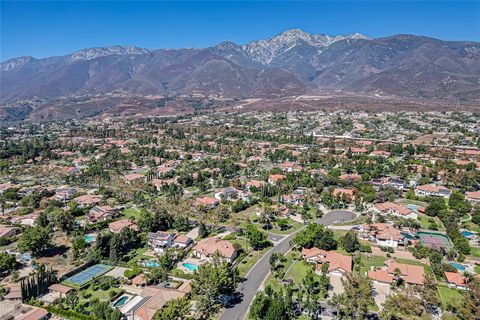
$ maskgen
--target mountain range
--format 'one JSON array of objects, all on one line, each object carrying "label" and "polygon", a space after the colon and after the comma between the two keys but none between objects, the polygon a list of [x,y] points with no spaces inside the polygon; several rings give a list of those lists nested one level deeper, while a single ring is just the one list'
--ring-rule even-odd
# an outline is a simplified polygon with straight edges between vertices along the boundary
[{"label": "mountain range", "polygon": [[371,39],[361,34],[334,36],[308,33],[294,28],[266,40],[255,41],[242,45],[226,42],[207,48],[165,49],[152,50],[130,46],[115,46],[80,50],[69,55],[38,59],[30,56],[25,56],[1,62],[0,102],[5,105],[28,99],[48,99],[72,96],[108,94],[114,92],[129,93],[142,96],[157,95],[172,97],[196,92],[234,98],[275,97],[300,95],[321,91],[375,94],[414,98],[457,99],[464,101],[480,99],[480,42],[446,41],[416,35],[395,35],[390,37]]}]

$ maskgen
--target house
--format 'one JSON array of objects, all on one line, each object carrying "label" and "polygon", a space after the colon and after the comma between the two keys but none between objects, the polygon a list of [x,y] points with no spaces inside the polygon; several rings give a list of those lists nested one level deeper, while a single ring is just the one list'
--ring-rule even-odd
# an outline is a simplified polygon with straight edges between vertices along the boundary
[{"label": "house", "polygon": [[138,227],[132,219],[123,219],[121,220],[115,221],[108,224],[108,226],[109,230],[113,233],[120,233],[123,229],[128,228],[137,231],[140,229]]},{"label": "house", "polygon": [[348,201],[353,201],[355,198],[353,189],[335,188],[333,191],[332,195],[336,197],[336,196],[343,197],[344,194],[346,196]]},{"label": "house", "polygon": [[282,195],[280,199],[282,203],[284,203],[292,205],[303,206],[303,201],[304,197],[302,194],[294,193],[290,193],[292,194]]},{"label": "house", "polygon": [[7,300],[18,301],[22,299],[21,287],[20,284],[18,284],[14,283],[16,284],[11,284],[6,286],[7,291],[8,293],[3,298]]},{"label": "house", "polygon": [[154,233],[151,232],[147,234],[148,244],[153,248],[154,252],[163,254],[167,248],[171,247],[173,243],[173,241],[175,234],[173,233],[164,232],[160,231],[158,231]]},{"label": "house", "polygon": [[418,196],[435,196],[447,198],[450,196],[451,192],[452,191],[442,186],[435,185],[431,184],[426,184],[428,185],[421,185],[416,187],[415,190],[415,194]]},{"label": "house", "polygon": [[264,181],[256,180],[251,180],[246,183],[246,188],[249,190],[254,187],[255,188],[259,189],[265,185],[265,183]]},{"label": "house", "polygon": [[289,162],[287,163],[283,163],[278,165],[279,168],[283,170],[281,171],[288,172],[297,172],[303,170],[303,167],[300,165]]},{"label": "house", "polygon": [[206,196],[208,197],[203,197],[197,198],[195,202],[195,206],[200,207],[206,209],[212,209],[216,207],[219,203],[220,202],[218,199],[210,197]]},{"label": "house", "polygon": [[323,263],[328,263],[328,268],[327,272],[331,275],[332,274],[341,275],[352,272],[352,257],[350,256],[343,255],[334,251],[327,251],[314,247],[310,249],[304,248],[302,250],[302,257],[307,263],[316,263],[316,273],[321,274],[322,266]]},{"label": "house", "polygon": [[378,157],[387,158],[391,155],[390,152],[386,151],[378,150],[374,150],[368,155],[371,157]]},{"label": "house", "polygon": [[77,190],[75,188],[71,187],[60,187],[62,188],[57,188],[55,191],[55,197],[57,201],[65,202],[72,199],[74,195]]},{"label": "house", "polygon": [[361,238],[366,239],[379,246],[383,247],[387,247],[396,248],[400,245],[405,245],[405,238],[402,234],[400,230],[394,227],[393,225],[384,223],[376,223],[374,224],[366,224],[362,225],[360,229],[359,234]]},{"label": "house", "polygon": [[379,270],[372,270],[367,272],[367,276],[373,281],[379,283],[391,284],[392,283],[394,279],[393,275],[389,274],[386,270],[382,269],[377,269]]},{"label": "house", "polygon": [[383,177],[381,178],[372,178],[371,182],[375,189],[378,190],[383,187],[391,187],[399,190],[403,190],[407,187],[407,183],[403,180],[395,177]]},{"label": "house", "polygon": [[454,272],[444,272],[445,276],[446,279],[449,286],[454,288],[459,289],[465,290],[467,285],[468,280],[467,277],[460,273]]},{"label": "house", "polygon": [[0,225],[0,238],[8,238],[16,236],[20,234],[21,233],[21,229],[20,228],[6,225]]},{"label": "house", "polygon": [[88,195],[83,195],[76,198],[74,200],[78,205],[80,207],[86,207],[98,204],[102,199],[102,196],[100,195],[94,195],[86,194]]},{"label": "house", "polygon": [[383,203],[379,203],[374,205],[374,211],[375,211],[379,213],[388,214],[399,217],[413,219],[417,219],[418,215],[414,212],[406,207],[402,205],[391,202],[385,202]]},{"label": "house", "polygon": [[473,204],[477,204],[480,203],[480,191],[477,191],[473,192],[466,192],[465,195],[466,199]]},{"label": "house", "polygon": [[226,240],[222,240],[215,237],[201,239],[192,249],[192,254],[196,257],[200,259],[210,260],[214,253],[218,251],[228,262],[233,262],[238,255],[238,251],[233,245],[232,243]]},{"label": "house", "polygon": [[361,181],[362,179],[361,175],[357,174],[343,174],[338,177],[343,181]]},{"label": "house", "polygon": [[218,192],[214,195],[215,199],[219,200],[221,201],[222,199],[227,200],[232,200],[237,198],[238,196],[238,190],[232,187],[226,187]]},{"label": "house", "polygon": [[398,272],[399,277],[402,278],[405,283],[413,285],[423,285],[425,280],[425,275],[423,266],[419,266],[399,263],[393,260],[388,260],[386,263],[387,267],[386,271],[391,275],[395,277]]},{"label": "house", "polygon": [[274,185],[276,185],[279,181],[287,179],[286,178],[286,176],[281,174],[273,174],[268,177],[268,183]]},{"label": "house", "polygon": [[185,235],[177,234],[175,234],[175,236],[173,240],[173,245],[171,246],[182,249],[187,247],[193,243],[193,239]]},{"label": "house", "polygon": [[93,223],[95,222],[104,221],[108,220],[112,218],[116,212],[117,211],[113,208],[107,205],[103,206],[96,206],[90,209],[90,210],[87,216],[88,220],[88,221]]},{"label": "house", "polygon": [[14,320],[46,320],[50,318],[50,313],[46,310],[42,308],[37,307],[28,305],[22,305],[22,313],[14,318]]},{"label": "house", "polygon": [[149,281],[148,277],[144,274],[140,274],[138,275],[132,279],[132,285],[136,287],[144,287],[148,285]]},{"label": "house", "polygon": [[70,292],[74,290],[73,288],[60,284],[53,284],[48,288],[50,293],[54,294],[55,295],[59,298],[63,298]]},{"label": "house", "polygon": [[350,149],[353,156],[354,155],[360,155],[368,153],[368,150],[364,148],[360,148],[354,147]]},{"label": "house", "polygon": [[164,288],[158,287],[146,286],[140,294],[132,299],[120,309],[120,312],[125,315],[127,320],[152,320],[159,309],[160,310],[169,301],[186,296],[186,292],[179,290]]},{"label": "house", "polygon": [[133,174],[128,174],[124,176],[124,180],[127,184],[131,184],[144,180],[145,178],[143,175],[135,173],[131,173]]}]

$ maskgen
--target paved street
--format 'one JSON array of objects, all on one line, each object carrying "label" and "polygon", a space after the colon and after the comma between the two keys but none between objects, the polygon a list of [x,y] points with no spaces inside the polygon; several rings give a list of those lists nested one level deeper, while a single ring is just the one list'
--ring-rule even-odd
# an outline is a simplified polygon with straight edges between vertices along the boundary
[{"label": "paved street", "polygon": [[[264,255],[250,271],[247,275],[247,280],[239,285],[238,290],[243,296],[242,301],[231,308],[226,309],[220,318],[223,320],[243,320],[247,314],[250,304],[264,279],[268,276],[270,270],[269,257],[274,253],[286,253],[290,248],[290,241],[294,236],[295,233],[303,229],[303,227],[276,244],[273,248]],[[327,225],[338,222],[351,220],[355,218],[355,214],[349,211],[337,210],[328,213],[318,220],[318,222]]]}]

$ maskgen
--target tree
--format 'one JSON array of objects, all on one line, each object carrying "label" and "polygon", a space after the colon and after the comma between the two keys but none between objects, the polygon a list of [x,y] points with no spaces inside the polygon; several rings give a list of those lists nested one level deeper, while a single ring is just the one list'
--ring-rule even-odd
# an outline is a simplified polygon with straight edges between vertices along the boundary
[{"label": "tree", "polygon": [[255,250],[259,250],[267,246],[268,244],[267,235],[263,232],[257,229],[254,225],[251,224],[247,226],[246,231],[247,238],[251,247]]},{"label": "tree", "polygon": [[355,231],[350,230],[350,231],[346,233],[342,239],[342,245],[346,252],[351,253],[352,253],[360,249],[360,244],[357,235]]},{"label": "tree", "polygon": [[0,274],[7,273],[8,273],[15,270],[17,266],[17,264],[15,256],[10,254],[6,252],[0,252]]},{"label": "tree", "polygon": [[48,229],[41,227],[34,227],[32,228],[27,228],[22,234],[19,239],[18,244],[18,249],[22,252],[31,252],[34,257],[40,257],[44,255],[47,251],[53,247],[51,240],[51,233]]},{"label": "tree", "polygon": [[209,235],[209,231],[205,223],[201,222],[199,226],[198,236],[203,239],[204,238],[205,238]]},{"label": "tree", "polygon": [[155,320],[174,320],[183,319],[185,315],[186,315],[190,308],[190,301],[185,297],[169,300],[155,315]]},{"label": "tree", "polygon": [[399,320],[420,319],[423,312],[422,305],[422,301],[417,297],[413,291],[414,290],[410,288],[403,291],[389,295],[383,305],[383,309],[380,315],[382,320]]},{"label": "tree", "polygon": [[217,251],[213,256],[210,262],[200,265],[196,272],[194,274],[192,282],[192,291],[198,303],[198,309],[206,315],[212,315],[218,307],[222,295],[231,295],[235,290],[236,285],[235,280],[237,273],[236,269],[232,270],[229,262],[227,262]]},{"label": "tree", "polygon": [[355,274],[347,274],[346,278],[342,278],[342,283],[344,287],[344,292],[340,294],[335,294],[331,300],[332,305],[338,309],[340,317],[343,319],[365,319],[366,315],[368,312],[368,306],[374,303],[372,295],[372,285],[370,280]]},{"label": "tree", "polygon": [[426,214],[430,216],[438,216],[447,209],[445,202],[443,198],[433,198],[432,200],[427,207],[425,211]]},{"label": "tree", "polygon": [[478,319],[478,315],[480,314],[480,304],[478,303],[480,300],[480,279],[477,277],[473,277],[467,285],[467,289],[464,294],[464,302],[460,312],[461,319],[470,320],[474,320]]},{"label": "tree", "polygon": [[285,259],[281,253],[274,253],[270,256],[269,260],[271,271],[274,271],[278,269],[284,261]]},{"label": "tree", "polygon": [[57,228],[68,233],[74,229],[75,225],[75,218],[71,213],[70,211],[66,211],[57,208],[50,213],[51,219],[51,220]]}]

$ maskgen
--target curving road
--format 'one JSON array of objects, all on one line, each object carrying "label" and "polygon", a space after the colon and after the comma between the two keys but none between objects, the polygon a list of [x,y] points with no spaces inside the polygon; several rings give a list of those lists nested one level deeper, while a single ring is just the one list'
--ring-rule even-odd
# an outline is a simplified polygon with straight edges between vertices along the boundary
[{"label": "curving road", "polygon": [[[284,238],[265,254],[253,267],[246,276],[247,280],[239,285],[237,291],[243,296],[242,301],[230,308],[225,309],[220,318],[222,320],[243,320],[246,316],[250,305],[261,284],[268,275],[270,271],[269,258],[274,253],[286,253],[291,248],[290,241],[298,231],[302,231],[304,226],[293,233]],[[356,216],[353,212],[342,210],[338,210],[329,212],[321,218],[316,221],[326,226],[343,221],[353,220]]]}]

